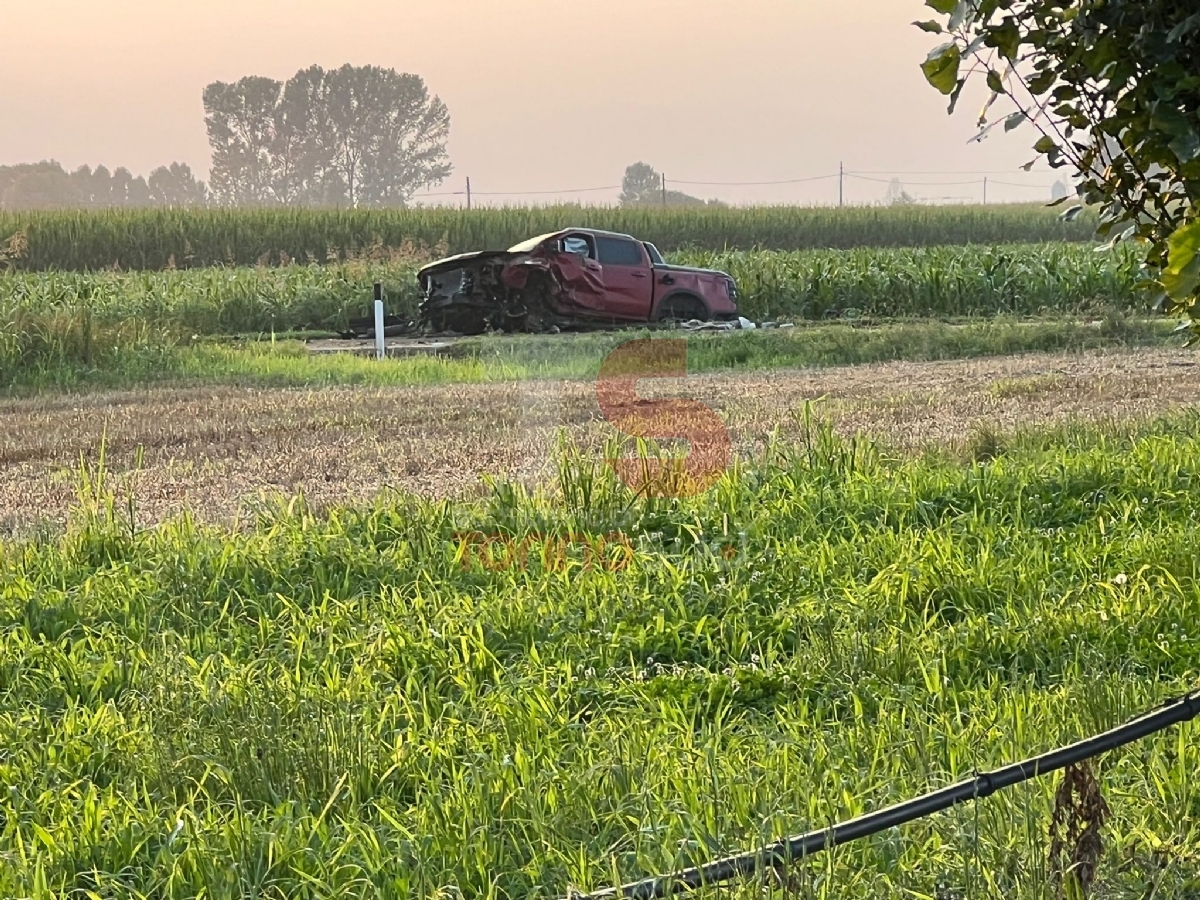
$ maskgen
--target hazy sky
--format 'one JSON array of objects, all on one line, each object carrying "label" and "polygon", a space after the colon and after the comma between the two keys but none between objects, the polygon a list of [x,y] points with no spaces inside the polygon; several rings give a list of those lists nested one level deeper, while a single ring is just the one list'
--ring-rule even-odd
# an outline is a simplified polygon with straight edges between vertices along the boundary
[{"label": "hazy sky", "polygon": [[[969,97],[953,119],[945,115],[946,100],[925,85],[918,66],[936,39],[910,26],[914,18],[928,18],[921,0],[426,0],[42,0],[27,5],[5,0],[0,70],[0,164],[55,158],[65,165],[124,165],[139,174],[178,159],[206,172],[209,159],[200,94],[207,83],[255,74],[285,79],[303,66],[368,63],[420,74],[451,109],[453,177],[441,190],[458,190],[468,175],[476,192],[536,191],[616,185],[627,164],[643,159],[675,180],[719,182],[774,181],[835,173],[839,165],[886,180],[891,172],[991,172],[991,199],[1042,199],[1049,190],[1009,188],[996,181],[1049,186],[1055,175],[1019,172],[1033,139],[1024,130],[968,146],[980,97]],[[753,187],[674,185],[691,193],[738,202],[835,201],[837,181]],[[978,199],[983,186],[920,184],[982,179],[983,175],[901,175],[912,195]],[[848,201],[881,199],[886,184],[849,178]],[[604,201],[616,198],[612,191],[579,196]]]}]

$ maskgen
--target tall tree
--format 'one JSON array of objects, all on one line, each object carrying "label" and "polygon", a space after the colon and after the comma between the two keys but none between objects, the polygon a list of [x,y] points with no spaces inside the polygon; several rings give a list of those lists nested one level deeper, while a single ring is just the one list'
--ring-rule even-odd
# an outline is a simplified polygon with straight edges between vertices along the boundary
[{"label": "tall tree", "polygon": [[234,84],[213,83],[205,91],[206,122],[214,156],[210,188],[215,198],[226,204],[289,204],[368,206],[405,205],[416,190],[441,183],[451,172],[446,146],[450,123],[448,109],[438,97],[431,97],[422,78],[376,67],[347,66],[328,72],[317,66],[300,71],[285,84],[262,78],[245,78]]},{"label": "tall tree", "polygon": [[1033,150],[1052,167],[1075,170],[1080,201],[1100,208],[1102,235],[1141,242],[1147,249],[1147,286],[1155,289],[1157,306],[1172,314],[1187,314],[1193,328],[1193,341],[1200,339],[1200,135],[1200,11],[1192,0],[926,0],[941,17],[916,24],[925,31],[950,37],[931,52],[922,67],[930,84],[951,98],[950,111],[971,78],[984,79],[992,95],[980,118],[981,140],[994,126],[1009,131],[1028,124],[1039,132]]},{"label": "tall tree", "polygon": [[279,202],[289,205],[335,205],[344,202],[336,187],[329,188],[329,151],[324,138],[329,132],[327,109],[323,99],[325,72],[320,66],[313,66],[299,72],[285,83],[275,112],[274,141],[271,147],[271,154],[275,160],[275,193]]},{"label": "tall tree", "polygon": [[620,202],[629,205],[643,204],[655,199],[661,200],[661,194],[663,186],[661,175],[647,163],[639,162],[627,167],[623,178]]},{"label": "tall tree", "polygon": [[89,173],[86,166],[75,173],[79,191],[87,208],[95,209],[111,207],[112,203],[112,174],[105,165],[98,165],[95,170]]},{"label": "tall tree", "polygon": [[155,206],[185,208],[205,205],[207,195],[206,183],[197,179],[188,165],[181,163],[173,163],[168,167],[161,167],[153,171],[148,180],[150,203]]},{"label": "tall tree", "polygon": [[278,113],[283,85],[278,81],[262,77],[246,77],[233,84],[217,82],[209,85],[203,95],[207,132],[213,155],[210,185],[214,199],[227,205],[271,205],[288,201],[280,176],[280,146],[288,143],[277,134]]},{"label": "tall tree", "polygon": [[112,206],[131,208],[146,207],[150,205],[150,191],[144,178],[140,176],[133,176],[129,170],[120,166],[112,175]]},{"label": "tall tree", "polygon": [[719,200],[706,201],[678,190],[667,190],[664,195],[662,177],[654,168],[643,162],[639,162],[627,167],[623,180],[620,202],[624,205],[664,205],[673,207],[686,206],[725,206]]},{"label": "tall tree", "polygon": [[329,152],[329,163],[344,191],[349,206],[393,206],[406,204],[416,190],[443,182],[451,172],[446,146],[450,124],[449,111],[439,98],[431,97],[423,80],[418,76],[370,66],[356,68],[348,65],[325,74],[323,96],[325,133],[321,136]]}]

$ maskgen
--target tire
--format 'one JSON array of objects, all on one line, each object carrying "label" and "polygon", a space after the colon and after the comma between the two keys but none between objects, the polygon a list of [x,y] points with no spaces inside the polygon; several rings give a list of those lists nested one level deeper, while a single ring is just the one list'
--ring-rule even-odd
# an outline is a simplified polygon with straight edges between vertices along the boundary
[{"label": "tire", "polygon": [[430,327],[434,333],[451,331],[468,336],[477,336],[485,333],[488,328],[488,322],[482,317],[470,310],[441,310],[433,315],[430,319]]},{"label": "tire", "polygon": [[694,320],[709,321],[711,317],[704,303],[698,298],[692,295],[680,294],[669,297],[660,305],[657,316],[659,322],[681,322]]}]

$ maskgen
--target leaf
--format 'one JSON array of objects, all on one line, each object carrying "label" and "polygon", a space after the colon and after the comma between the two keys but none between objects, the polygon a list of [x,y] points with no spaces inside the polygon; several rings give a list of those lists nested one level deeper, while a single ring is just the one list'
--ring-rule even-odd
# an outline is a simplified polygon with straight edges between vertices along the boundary
[{"label": "leaf", "polygon": [[918,21],[911,23],[926,33],[940,34],[944,33],[944,29],[939,22],[932,20],[926,21]]},{"label": "leaf", "polygon": [[997,93],[993,92],[989,96],[980,112],[977,122],[977,127],[985,129],[985,133],[995,127],[1000,121],[992,122],[989,126],[988,121],[989,113],[995,102],[1001,95]]},{"label": "leaf", "polygon": [[1048,69],[1030,78],[1027,83],[1029,91],[1036,96],[1044,94],[1052,88],[1058,79],[1058,73],[1053,69]]},{"label": "leaf", "polygon": [[1187,265],[1200,251],[1200,218],[1175,230],[1168,240],[1170,250],[1169,267],[1173,268],[1177,265]]},{"label": "leaf", "polygon": [[1179,135],[1168,145],[1170,150],[1184,163],[1188,163],[1200,157],[1200,137],[1195,130],[1189,128],[1184,133]]},{"label": "leaf", "polygon": [[961,61],[961,51],[955,42],[949,42],[938,47],[931,51],[921,68],[928,82],[944,95],[953,95],[958,89],[958,74]]},{"label": "leaf", "polygon": [[954,112],[963,90],[966,84],[966,78],[958,80],[953,93],[952,93],[948,108],[948,113],[952,115]]},{"label": "leaf", "polygon": [[1169,252],[1167,265],[1163,273],[1162,279],[1165,290],[1172,299],[1182,302],[1193,297],[1200,284],[1200,219],[1178,228],[1170,237],[1168,241]]},{"label": "leaf", "polygon": [[953,13],[949,22],[949,28],[952,32],[958,29],[967,21],[969,14],[975,12],[975,7],[972,0],[959,0],[954,5]]},{"label": "leaf", "polygon": [[44,828],[35,822],[31,824],[35,837],[49,850],[53,853],[58,851],[58,846],[52,835]]},{"label": "leaf", "polygon": [[1010,16],[1005,18],[1001,24],[993,28],[991,34],[995,45],[1002,55],[1011,62],[1015,62],[1019,52],[1021,41],[1021,34],[1015,20]]},{"label": "leaf", "polygon": [[1200,27],[1200,13],[1196,13],[1174,27],[1167,35],[1167,43],[1174,43],[1178,41],[1183,37]]},{"label": "leaf", "polygon": [[1188,117],[1172,104],[1165,102],[1158,102],[1155,106],[1151,121],[1153,127],[1174,139],[1169,144],[1170,149],[1184,162],[1189,162],[1194,156],[1189,154],[1200,153],[1200,141]]},{"label": "leaf", "polygon": [[1076,205],[1066,210],[1060,215],[1060,219],[1065,222],[1072,222],[1083,212],[1084,207],[1080,205]]},{"label": "leaf", "polygon": [[953,13],[958,5],[957,0],[927,0],[925,5],[944,15],[949,15]]},{"label": "leaf", "polygon": [[1059,149],[1057,144],[1050,136],[1043,136],[1035,143],[1034,147],[1035,151],[1041,154],[1050,154]]},{"label": "leaf", "polygon": [[[968,140],[968,144],[982,142],[987,136],[1000,122],[993,122],[982,127],[980,131]],[[981,120],[981,126],[983,126],[986,120]]]},{"label": "leaf", "polygon": [[1011,115],[1005,119],[1004,127],[1005,133],[1010,132],[1026,121],[1026,115],[1022,111]]},{"label": "leaf", "polygon": [[990,70],[987,74],[986,81],[988,88],[995,94],[1000,94],[1004,92],[1004,86],[1000,76],[996,71]]},{"label": "leaf", "polygon": [[986,32],[979,35],[970,42],[965,49],[962,54],[965,57],[971,57],[978,49],[984,45],[987,36]]}]

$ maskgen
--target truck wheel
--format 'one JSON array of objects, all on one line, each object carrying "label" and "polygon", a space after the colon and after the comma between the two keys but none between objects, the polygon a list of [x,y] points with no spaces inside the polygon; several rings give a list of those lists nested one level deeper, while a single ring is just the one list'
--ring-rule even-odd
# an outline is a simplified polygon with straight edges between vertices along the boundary
[{"label": "truck wheel", "polygon": [[667,299],[659,308],[658,321],[687,321],[696,320],[707,321],[710,317],[706,307],[698,298],[688,295],[679,295]]},{"label": "truck wheel", "polygon": [[469,336],[483,335],[488,329],[488,321],[475,310],[461,310],[439,311],[430,317],[430,325],[434,333],[438,333],[450,331]]}]

